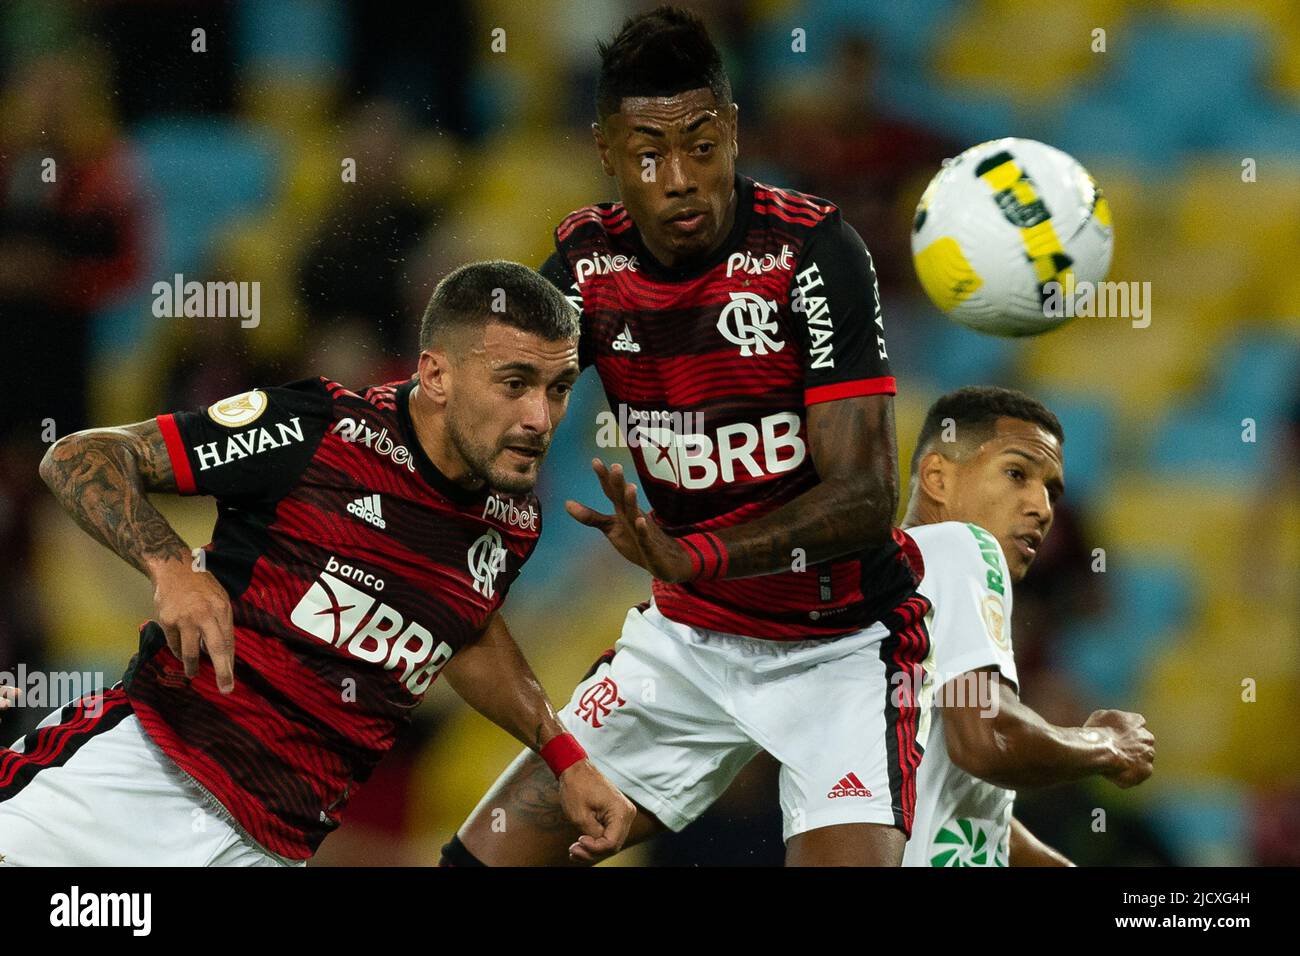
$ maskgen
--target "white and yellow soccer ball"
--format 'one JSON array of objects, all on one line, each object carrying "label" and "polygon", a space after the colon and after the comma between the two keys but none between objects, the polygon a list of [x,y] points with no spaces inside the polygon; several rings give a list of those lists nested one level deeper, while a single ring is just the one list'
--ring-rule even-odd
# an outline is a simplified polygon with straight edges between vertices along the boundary
[{"label": "white and yellow soccer ball", "polygon": [[1029,139],[1004,138],[979,144],[948,161],[930,183],[919,202],[912,229],[912,250],[918,278],[929,297],[949,318],[978,331],[1004,336],[1035,335],[1057,327],[1074,313],[1063,300],[1077,295],[1083,284],[1104,282],[1113,256],[1113,231],[1110,209],[1095,181],[1073,157],[1051,146]]}]

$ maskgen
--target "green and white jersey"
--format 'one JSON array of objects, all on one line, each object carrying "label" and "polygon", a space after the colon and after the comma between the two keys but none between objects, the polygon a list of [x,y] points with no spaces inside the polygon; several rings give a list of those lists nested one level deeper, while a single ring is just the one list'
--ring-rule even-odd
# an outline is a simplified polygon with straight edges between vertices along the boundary
[{"label": "green and white jersey", "polygon": [[996,667],[1007,681],[1018,685],[1011,641],[1012,583],[1004,555],[992,534],[972,524],[946,522],[907,528],[907,534],[916,542],[924,565],[918,591],[933,604],[926,621],[931,645],[929,692],[934,695],[930,732],[918,774],[915,816],[903,862],[904,866],[1007,866],[1014,792],[978,779],[955,766],[947,755],[942,704],[963,700],[992,709],[991,676],[970,673],[980,668]]}]

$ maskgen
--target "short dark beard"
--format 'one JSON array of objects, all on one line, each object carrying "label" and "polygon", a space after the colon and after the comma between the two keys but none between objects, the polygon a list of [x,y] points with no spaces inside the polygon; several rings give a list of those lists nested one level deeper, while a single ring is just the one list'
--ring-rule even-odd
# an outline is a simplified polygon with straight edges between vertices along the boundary
[{"label": "short dark beard", "polygon": [[469,440],[472,431],[466,432],[460,429],[456,415],[447,415],[447,433],[449,440],[469,469],[469,477],[477,483],[481,482],[494,489],[510,494],[525,494],[531,492],[535,486],[536,477],[508,475],[494,478],[491,460],[496,451],[484,453]]}]

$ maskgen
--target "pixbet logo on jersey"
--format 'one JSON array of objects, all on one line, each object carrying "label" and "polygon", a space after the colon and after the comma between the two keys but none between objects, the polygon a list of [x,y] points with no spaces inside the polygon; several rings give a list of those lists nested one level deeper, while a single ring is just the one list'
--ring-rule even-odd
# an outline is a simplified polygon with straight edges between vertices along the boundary
[{"label": "pixbet logo on jersey", "polygon": [[411,473],[415,471],[414,459],[408,448],[393,441],[389,436],[386,426],[377,431],[367,426],[365,420],[357,421],[348,416],[339,420],[331,430],[332,434],[338,434],[343,441],[361,444],[384,456],[389,457],[395,464],[404,465]]},{"label": "pixbet logo on jersey", "polygon": [[628,442],[642,457],[646,471],[653,478],[692,490],[708,488],[719,482],[730,483],[736,480],[738,463],[750,477],[757,478],[788,472],[798,467],[806,458],[806,444],[800,435],[801,417],[795,413],[781,412],[764,416],[756,427],[748,422],[739,422],[716,428],[712,437],[706,434],[678,434],[667,428],[636,426],[636,442]]},{"label": "pixbet logo on jersey", "polygon": [[438,672],[451,658],[453,650],[446,642],[437,642],[430,631],[414,621],[407,623],[399,611],[329,572],[323,571],[291,612],[291,622],[304,632],[369,663],[381,664],[385,670],[402,669],[399,679],[413,695],[423,694]]},{"label": "pixbet logo on jersey", "polygon": [[626,271],[637,272],[637,260],[635,256],[630,257],[622,255],[595,254],[589,257],[577,261],[575,268],[576,281],[580,286],[590,275],[602,275],[613,272]]},{"label": "pixbet logo on jersey", "polygon": [[788,245],[783,244],[779,254],[769,253],[756,257],[747,250],[733,253],[728,257],[727,263],[726,276],[730,277],[737,271],[757,276],[775,269],[787,270],[792,268],[794,263],[793,255]]},{"label": "pixbet logo on jersey", "polygon": [[498,520],[505,524],[515,526],[528,531],[537,531],[539,516],[532,504],[528,505],[526,509],[519,508],[514,502],[503,499],[498,494],[493,494],[486,500],[482,517],[486,520]]},{"label": "pixbet logo on jersey", "polygon": [[739,354],[743,357],[760,356],[781,350],[786,343],[772,336],[780,331],[775,315],[778,307],[776,301],[748,292],[733,292],[729,294],[731,302],[722,309],[717,325],[719,332],[730,342],[740,347]]}]

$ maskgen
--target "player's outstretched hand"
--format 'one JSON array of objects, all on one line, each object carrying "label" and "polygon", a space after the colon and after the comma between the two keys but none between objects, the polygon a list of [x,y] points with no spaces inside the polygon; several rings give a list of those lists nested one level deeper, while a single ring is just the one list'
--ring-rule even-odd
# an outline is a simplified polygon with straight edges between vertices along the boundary
[{"label": "player's outstretched hand", "polygon": [[218,689],[223,693],[232,692],[234,685],[234,654],[233,613],[228,593],[210,572],[196,570],[183,561],[171,561],[154,574],[156,617],[165,634],[169,648],[183,662],[187,676],[192,678],[198,675],[201,651],[206,653],[213,663]]},{"label": "player's outstretched hand", "polygon": [[569,852],[572,859],[586,863],[594,863],[617,852],[627,839],[636,811],[634,804],[615,787],[587,760],[580,760],[564,771],[559,778],[561,806],[566,816],[582,832],[577,841],[570,846]]},{"label": "player's outstretched hand", "polygon": [[627,483],[620,463],[608,468],[599,458],[593,459],[592,466],[606,496],[614,507],[614,514],[604,514],[572,500],[566,501],[566,509],[571,516],[583,524],[600,530],[625,558],[650,572],[655,578],[671,583],[686,581],[692,575],[693,566],[682,546],[639,509],[636,486]]},{"label": "player's outstretched hand", "polygon": [[17,699],[22,693],[21,689],[16,686],[4,685],[0,685],[0,719],[2,719],[4,712],[17,705]]},{"label": "player's outstretched hand", "polygon": [[1153,734],[1147,729],[1144,717],[1140,714],[1115,710],[1098,710],[1091,714],[1083,726],[1109,729],[1112,733],[1112,744],[1116,756],[1114,768],[1106,772],[1105,776],[1121,788],[1133,787],[1143,782],[1152,774],[1155,751]]}]

